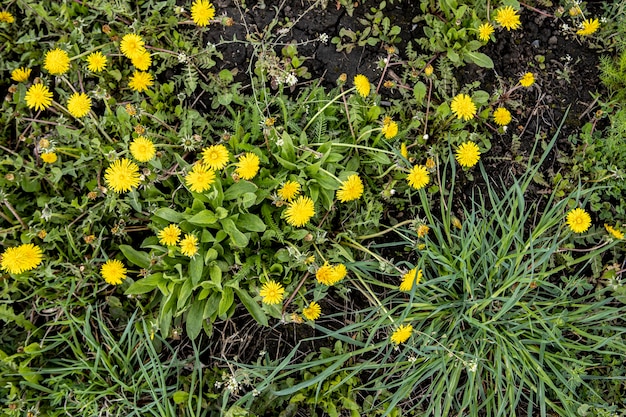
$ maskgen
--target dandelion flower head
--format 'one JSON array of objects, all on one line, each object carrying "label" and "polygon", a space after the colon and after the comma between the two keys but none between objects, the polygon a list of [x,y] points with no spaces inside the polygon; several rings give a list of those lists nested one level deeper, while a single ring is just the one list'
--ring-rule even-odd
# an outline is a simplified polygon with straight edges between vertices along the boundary
[{"label": "dandelion flower head", "polygon": [[621,231],[607,224],[603,224],[608,233],[614,238],[619,240],[623,240],[624,238],[624,233]]},{"label": "dandelion flower head", "polygon": [[11,78],[16,82],[24,82],[28,80],[30,76],[32,70],[30,68],[20,67],[22,68],[17,68],[11,72]]},{"label": "dandelion flower head", "polygon": [[103,71],[106,67],[107,63],[107,59],[99,50],[88,55],[87,60],[87,70],[94,72],[99,72]]},{"label": "dandelion flower head", "polygon": [[415,165],[411,170],[407,177],[407,182],[408,180],[409,185],[415,189],[420,189],[426,186],[429,182],[429,173],[426,167],[421,165]]},{"label": "dandelion flower head", "polygon": [[456,159],[462,167],[472,167],[477,164],[480,159],[480,151],[478,146],[474,142],[468,141],[460,145],[456,152]]},{"label": "dandelion flower head", "polygon": [[145,51],[144,42],[141,36],[133,33],[130,33],[123,36],[120,43],[120,50],[127,58],[132,59]]},{"label": "dandelion flower head", "polygon": [[600,24],[598,19],[587,19],[582,22],[581,27],[576,33],[579,35],[584,36],[588,36],[596,32],[599,28]]},{"label": "dandelion flower head", "polygon": [[211,185],[215,180],[215,172],[202,162],[199,162],[194,165],[192,169],[185,177],[185,182],[186,184],[192,192],[203,192],[209,189]]},{"label": "dandelion flower head", "polygon": [[299,196],[296,200],[292,201],[284,212],[287,223],[296,227],[301,227],[307,224],[315,214],[314,202],[307,196]]},{"label": "dandelion flower head", "polygon": [[495,33],[494,32],[494,27],[488,22],[481,24],[478,29],[478,38],[483,41],[487,42],[490,38],[491,34]]},{"label": "dandelion flower head", "polygon": [[462,119],[466,121],[472,119],[475,115],[477,111],[476,106],[469,95],[465,94],[457,94],[452,101],[451,105],[451,109],[457,118]]},{"label": "dandelion flower head", "polygon": [[408,159],[408,150],[407,146],[405,142],[404,141],[401,145],[400,149],[400,153],[403,158]]},{"label": "dandelion flower head", "polygon": [[527,72],[522,76],[520,80],[520,84],[524,87],[529,87],[533,85],[535,81],[534,74],[531,72]]},{"label": "dandelion flower head", "polygon": [[511,114],[508,109],[507,109],[503,107],[498,107],[494,112],[493,116],[494,118],[495,123],[501,126],[505,126],[509,124],[510,123],[512,119]]},{"label": "dandelion flower head", "polygon": [[359,74],[355,76],[353,81],[356,88],[357,93],[361,96],[363,97],[367,97],[369,95],[371,86],[369,81],[367,77],[361,74]]},{"label": "dandelion flower head", "polygon": [[414,285],[418,285],[422,278],[422,271],[415,268],[409,271],[403,275],[401,285],[400,283],[399,290],[402,291],[407,291],[405,292],[411,291]]},{"label": "dandelion flower head", "polygon": [[344,264],[331,265],[326,261],[316,272],[316,278],[319,283],[327,286],[331,286],[337,283],[343,279],[347,274],[347,269]]},{"label": "dandelion flower head", "polygon": [[50,164],[56,162],[58,158],[57,159],[57,154],[54,152],[46,152],[41,154],[41,158],[43,162]]},{"label": "dandelion flower head", "polygon": [[318,319],[321,315],[321,307],[317,302],[313,301],[308,305],[308,306],[304,308],[302,313],[304,317],[308,319],[313,321]]},{"label": "dandelion flower head", "polygon": [[42,252],[40,247],[31,243],[19,245],[21,246],[7,248],[2,254],[0,264],[1,269],[11,274],[19,274],[36,268],[41,262],[43,258]]},{"label": "dandelion flower head", "polygon": [[393,333],[391,337],[391,341],[398,345],[403,343],[407,341],[412,334],[413,328],[411,324],[406,325],[400,325]]},{"label": "dandelion flower head", "polygon": [[281,199],[285,201],[291,201],[299,194],[301,187],[299,183],[295,181],[290,181],[285,182],[282,187],[278,190],[278,194]]},{"label": "dandelion flower head", "polygon": [[141,71],[135,71],[129,79],[129,87],[133,90],[141,92],[146,90],[153,85],[153,77],[150,73]]},{"label": "dandelion flower head", "polygon": [[77,118],[83,117],[88,114],[91,108],[91,99],[84,93],[73,93],[68,100],[67,105],[68,112],[73,116]]},{"label": "dandelion flower head", "polygon": [[170,224],[160,231],[157,235],[160,243],[166,246],[173,246],[177,245],[181,234],[181,230],[178,226],[174,224]]},{"label": "dandelion flower head", "polygon": [[215,15],[215,9],[211,2],[207,0],[195,0],[191,7],[191,11],[192,19],[197,25],[202,27],[208,25]]},{"label": "dandelion flower head", "polygon": [[254,178],[257,174],[259,170],[260,165],[260,161],[258,156],[252,152],[248,152],[240,157],[235,172],[241,179],[250,180]]},{"label": "dandelion flower head", "polygon": [[398,124],[389,117],[385,117],[383,121],[383,125],[381,131],[385,137],[386,139],[390,139],[396,136],[398,132]]},{"label": "dandelion flower head", "polygon": [[213,170],[219,170],[225,167],[228,162],[229,158],[229,153],[227,149],[224,145],[220,144],[210,146],[204,149],[202,153],[203,162]]},{"label": "dandelion flower head", "polygon": [[340,202],[346,202],[358,199],[361,197],[364,191],[364,187],[361,179],[357,174],[353,174],[348,177],[346,181],[343,182],[341,186],[337,192],[337,197]]},{"label": "dandelion flower head", "polygon": [[113,162],[106,170],[104,175],[107,185],[112,188],[115,192],[120,193],[129,191],[139,185],[140,181],[140,176],[138,166],[127,158],[123,158]]},{"label": "dandelion flower head", "polygon": [[129,149],[131,154],[137,161],[142,162],[147,162],[154,158],[156,151],[155,147],[152,141],[143,136],[139,136],[130,144]]},{"label": "dandelion flower head", "polygon": [[25,95],[25,100],[28,107],[37,110],[43,110],[49,107],[52,103],[52,94],[48,88],[41,83],[37,83],[32,85],[27,91]]},{"label": "dandelion flower head", "polygon": [[283,286],[279,283],[273,280],[270,280],[263,284],[260,294],[263,303],[271,305],[280,303],[282,301],[285,290]]},{"label": "dandelion flower head", "polygon": [[11,13],[7,11],[0,11],[0,22],[9,23],[13,23],[15,20],[14,16]]},{"label": "dandelion flower head", "polygon": [[143,71],[147,71],[151,64],[151,57],[150,53],[146,50],[142,51],[144,52],[140,52],[131,58],[131,62],[134,67],[138,70]]},{"label": "dandelion flower head", "polygon": [[520,17],[514,9],[510,6],[506,6],[501,8],[496,11],[495,19],[498,24],[508,30],[516,30],[521,26]]},{"label": "dandelion flower head", "polygon": [[102,266],[100,271],[103,278],[108,284],[115,285],[122,283],[122,281],[126,279],[126,273],[127,271],[122,262],[116,259],[106,261]]},{"label": "dandelion flower head", "polygon": [[64,51],[58,48],[49,51],[45,54],[44,63],[44,67],[50,74],[55,75],[60,75],[68,71],[70,64],[70,60],[68,54]]},{"label": "dandelion flower head", "polygon": [[566,221],[571,231],[575,233],[582,233],[588,230],[591,224],[591,218],[589,214],[585,210],[581,208],[577,208],[570,211],[567,215]]},{"label": "dandelion flower head", "polygon": [[197,254],[198,250],[198,239],[195,235],[191,234],[186,234],[184,238],[180,242],[180,249],[182,254],[191,258]]}]

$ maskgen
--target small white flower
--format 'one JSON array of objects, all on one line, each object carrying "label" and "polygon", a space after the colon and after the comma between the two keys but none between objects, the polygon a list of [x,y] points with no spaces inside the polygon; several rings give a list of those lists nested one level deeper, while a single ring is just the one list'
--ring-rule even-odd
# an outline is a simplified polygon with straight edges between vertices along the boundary
[{"label": "small white flower", "polygon": [[252,395],[254,397],[256,397],[260,395],[260,391],[259,391],[255,388],[254,390],[253,388]]},{"label": "small white flower", "polygon": [[428,140],[429,139],[429,135],[428,134],[424,134],[423,137],[424,140]]},{"label": "small white flower", "polygon": [[181,52],[182,53],[179,53],[177,58],[180,63],[186,63],[188,58],[186,54]]},{"label": "small white flower", "polygon": [[472,373],[477,371],[477,363],[476,359],[471,360],[473,361],[467,362],[465,364],[467,368],[467,371]]},{"label": "small white flower", "polygon": [[281,138],[276,140],[276,144],[278,147],[282,147],[284,144],[284,140]]},{"label": "small white flower", "polygon": [[324,33],[321,33],[318,38],[318,39],[321,43],[326,44],[328,42],[329,38],[328,34]]},{"label": "small white flower", "polygon": [[289,86],[291,87],[296,85],[298,81],[297,77],[294,74],[290,73],[286,76],[285,81],[285,83]]}]

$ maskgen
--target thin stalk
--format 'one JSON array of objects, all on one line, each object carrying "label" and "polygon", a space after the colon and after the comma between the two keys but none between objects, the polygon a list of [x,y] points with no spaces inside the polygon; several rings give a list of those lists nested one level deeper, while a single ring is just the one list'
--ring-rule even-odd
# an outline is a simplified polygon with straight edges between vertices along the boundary
[{"label": "thin stalk", "polygon": [[338,100],[338,99],[343,97],[356,89],[356,87],[352,87],[338,95],[331,100],[319,110],[313,116],[305,126],[303,129],[304,132],[308,129],[315,119],[323,112],[333,103]]}]

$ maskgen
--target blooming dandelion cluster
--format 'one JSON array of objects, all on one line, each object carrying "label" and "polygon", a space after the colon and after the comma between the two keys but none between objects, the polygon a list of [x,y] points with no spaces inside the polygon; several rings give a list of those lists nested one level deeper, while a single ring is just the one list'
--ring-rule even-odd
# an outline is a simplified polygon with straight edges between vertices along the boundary
[{"label": "blooming dandelion cluster", "polygon": [[381,131],[385,138],[387,139],[391,139],[395,137],[398,133],[398,124],[389,117],[385,117],[383,121],[383,125]]},{"label": "blooming dandelion cluster", "polygon": [[319,283],[328,286],[332,286],[344,279],[347,274],[347,269],[344,264],[340,264],[332,265],[326,262],[316,271],[316,278]]}]

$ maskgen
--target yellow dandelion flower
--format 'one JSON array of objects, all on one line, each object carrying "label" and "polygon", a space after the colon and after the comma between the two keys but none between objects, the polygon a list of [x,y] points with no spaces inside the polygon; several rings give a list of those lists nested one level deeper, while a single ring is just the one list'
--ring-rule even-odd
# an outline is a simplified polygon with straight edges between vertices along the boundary
[{"label": "yellow dandelion flower", "polygon": [[130,144],[129,149],[131,154],[137,161],[142,162],[147,162],[154,158],[156,151],[155,147],[152,141],[143,136],[139,136]]},{"label": "yellow dandelion flower", "polygon": [[43,162],[51,164],[57,161],[57,154],[54,152],[47,152],[41,154],[41,158]]},{"label": "yellow dandelion flower", "polygon": [[429,77],[433,74],[434,70],[433,66],[431,64],[427,64],[425,68],[424,69],[424,74],[428,77]]},{"label": "yellow dandelion flower", "polygon": [[390,139],[396,136],[398,132],[398,123],[390,119],[389,117],[385,117],[381,131],[385,137],[386,139]]},{"label": "yellow dandelion flower", "polygon": [[457,150],[456,155],[456,159],[462,167],[472,167],[477,164],[480,159],[480,151],[478,146],[474,142],[468,141],[461,144]]},{"label": "yellow dandelion flower", "polygon": [[308,319],[313,321],[318,319],[321,315],[321,307],[317,302],[313,301],[308,306],[304,308],[302,313],[304,317]]},{"label": "yellow dandelion flower", "polygon": [[191,8],[191,13],[192,19],[197,25],[202,27],[208,25],[215,15],[215,9],[211,2],[207,0],[195,0]]},{"label": "yellow dandelion flower", "polygon": [[108,284],[115,285],[121,284],[127,277],[126,276],[127,271],[125,267],[121,261],[115,259],[106,261],[102,266],[100,272],[103,278]]},{"label": "yellow dandelion flower", "polygon": [[369,81],[367,77],[361,74],[357,74],[354,78],[353,82],[356,88],[357,93],[361,96],[363,97],[367,97],[369,95],[371,86]]},{"label": "yellow dandelion flower", "polygon": [[343,182],[341,186],[337,192],[337,196],[338,200],[342,203],[358,199],[361,197],[364,191],[364,187],[362,181],[358,175],[354,174],[348,177],[346,181]]},{"label": "yellow dandelion flower", "polygon": [[198,239],[195,235],[191,234],[186,234],[184,238],[180,242],[180,249],[182,254],[189,257],[193,257],[197,254],[198,250]]},{"label": "yellow dandelion flower", "polygon": [[209,189],[211,185],[215,180],[215,172],[206,165],[201,162],[195,164],[190,172],[185,176],[185,180],[186,184],[192,192],[203,192]]},{"label": "yellow dandelion flower", "polygon": [[255,153],[248,152],[240,157],[235,172],[239,177],[246,180],[250,180],[254,178],[257,174],[259,170],[260,162],[259,158]]},{"label": "yellow dandelion flower", "polygon": [[604,226],[608,233],[614,238],[620,240],[624,239],[624,233],[617,229],[616,229],[609,225],[608,224],[604,224]]},{"label": "yellow dandelion flower", "polygon": [[418,238],[422,238],[426,236],[429,233],[430,229],[427,225],[423,224],[421,224],[417,227],[416,231],[418,236]]},{"label": "yellow dandelion flower", "polygon": [[343,264],[337,264],[332,267],[331,278],[331,284],[329,285],[333,285],[345,278],[347,274],[347,269],[345,265]]},{"label": "yellow dandelion flower", "polygon": [[400,153],[403,158],[408,159],[408,151],[407,146],[405,142],[404,141],[401,145],[400,149]]},{"label": "yellow dandelion flower", "polygon": [[567,223],[571,231],[575,233],[582,233],[588,230],[591,225],[591,218],[589,214],[585,210],[581,208],[577,208],[570,211],[567,215]]},{"label": "yellow dandelion flower", "polygon": [[465,121],[472,119],[475,115],[477,111],[476,106],[469,95],[463,94],[457,94],[452,101],[451,105],[451,109],[457,118],[467,120]]},{"label": "yellow dandelion flower", "polygon": [[400,325],[393,333],[391,337],[391,341],[398,345],[403,343],[407,341],[410,337],[413,331],[413,328],[411,324],[406,325]]},{"label": "yellow dandelion flower", "polygon": [[173,246],[177,245],[180,238],[181,230],[178,226],[174,224],[170,224],[158,233],[159,242],[163,245],[168,246]]},{"label": "yellow dandelion flower", "polygon": [[151,56],[148,51],[144,50],[144,51],[138,53],[131,58],[131,63],[135,66],[137,70],[143,71],[147,71],[151,64]]},{"label": "yellow dandelion flower", "polygon": [[407,292],[411,291],[414,286],[419,284],[422,278],[422,270],[418,270],[414,268],[409,271],[403,275],[401,283],[398,290]]},{"label": "yellow dandelion flower", "polygon": [[529,87],[533,85],[535,81],[534,74],[530,72],[526,72],[521,78],[519,82],[524,87]]},{"label": "yellow dandelion flower", "polygon": [[278,194],[281,199],[285,201],[290,201],[294,199],[299,193],[301,187],[299,183],[295,181],[286,181],[283,185],[278,191]]},{"label": "yellow dandelion flower", "polygon": [[576,33],[579,35],[583,36],[587,36],[592,34],[596,32],[599,28],[600,24],[598,19],[587,19],[582,22],[581,27]]},{"label": "yellow dandelion flower", "polygon": [[5,271],[11,274],[19,274],[36,268],[42,261],[43,255],[40,247],[31,243],[15,247],[7,248],[0,257],[0,268]]},{"label": "yellow dandelion flower", "polygon": [[105,180],[108,186],[118,193],[126,192],[138,186],[140,182],[140,176],[138,166],[127,158],[123,158],[113,162],[105,171]]},{"label": "yellow dandelion flower", "polygon": [[510,123],[512,119],[511,114],[507,109],[503,107],[500,107],[495,110],[493,115],[495,123],[501,126],[505,126],[509,124]]},{"label": "yellow dandelion flower", "polygon": [[141,71],[135,71],[129,79],[129,87],[136,91],[141,92],[146,90],[153,85],[153,77],[150,73]]},{"label": "yellow dandelion flower", "polygon": [[287,223],[293,226],[300,227],[306,225],[315,214],[314,202],[308,196],[299,196],[296,200],[291,202],[288,207],[284,212]]},{"label": "yellow dandelion flower", "polygon": [[582,14],[582,11],[579,5],[573,5],[569,10],[569,12],[570,16],[574,17],[579,15]]},{"label": "yellow dandelion flower", "polygon": [[506,6],[497,10],[495,15],[495,19],[498,24],[508,30],[516,30],[521,26],[520,17],[514,9],[510,6]]},{"label": "yellow dandelion flower", "polygon": [[103,71],[106,67],[107,63],[107,58],[99,51],[90,54],[87,58],[87,70],[94,72],[99,72]]},{"label": "yellow dandelion flower", "polygon": [[334,272],[333,267],[326,261],[316,272],[316,278],[318,282],[324,285],[330,286],[333,284]]},{"label": "yellow dandelion flower", "polygon": [[78,118],[82,117],[88,114],[91,108],[91,100],[86,94],[82,93],[73,93],[68,100],[67,105],[67,109],[70,114],[75,117]]},{"label": "yellow dandelion flower", "polygon": [[219,170],[225,167],[228,162],[229,158],[229,153],[226,147],[220,144],[221,145],[213,145],[208,147],[203,150],[202,154],[203,162],[213,170]]},{"label": "yellow dandelion flower", "polygon": [[490,37],[494,32],[494,27],[488,22],[481,24],[478,29],[478,38],[483,41],[485,42],[489,41]]},{"label": "yellow dandelion flower", "polygon": [[15,20],[14,16],[9,12],[7,11],[0,11],[0,22],[9,23],[9,24],[14,22]]},{"label": "yellow dandelion flower", "polygon": [[23,67],[15,69],[11,73],[11,78],[16,82],[24,82],[28,80],[30,76],[32,69]]},{"label": "yellow dandelion flower", "polygon": [[51,74],[56,75],[60,75],[68,71],[70,66],[70,60],[68,54],[64,51],[58,48],[49,51],[45,54],[44,63],[44,68]]},{"label": "yellow dandelion flower", "polygon": [[25,95],[25,100],[28,107],[37,110],[43,110],[49,107],[52,103],[52,93],[44,84],[38,83],[31,86],[27,91]]},{"label": "yellow dandelion flower", "polygon": [[260,295],[262,298],[262,302],[269,305],[273,304],[277,304],[281,302],[283,298],[285,290],[283,285],[273,280],[270,280],[263,284],[262,288],[260,291]]},{"label": "yellow dandelion flower", "polygon": [[429,173],[426,167],[421,165],[415,165],[411,170],[407,177],[407,180],[410,186],[416,189],[420,189],[426,186],[429,182]]},{"label": "yellow dandelion flower", "polygon": [[144,52],[145,51],[144,42],[141,36],[133,33],[131,33],[123,36],[123,37],[120,43],[120,50],[127,58],[131,59]]}]

